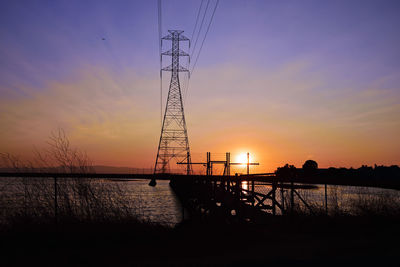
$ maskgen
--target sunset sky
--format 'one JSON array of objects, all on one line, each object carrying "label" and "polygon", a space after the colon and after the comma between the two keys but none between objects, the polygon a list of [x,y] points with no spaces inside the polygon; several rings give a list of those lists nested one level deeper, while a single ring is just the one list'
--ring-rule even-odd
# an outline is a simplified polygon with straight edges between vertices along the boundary
[{"label": "sunset sky", "polygon": [[[390,165],[400,163],[400,1],[289,1],[221,0],[191,80],[184,104],[190,145],[194,160],[204,158],[206,150],[217,153],[231,152],[235,154],[250,152],[254,161],[261,162],[256,171],[272,171],[286,163],[300,167],[305,160],[314,159],[323,167],[344,167],[379,164]],[[74,146],[86,151],[97,165],[104,165],[149,168],[154,166],[160,133],[160,109],[157,1],[72,1],[27,1],[8,0],[0,2],[0,152],[9,152],[29,159],[34,148],[43,149],[51,132],[61,128],[65,130]],[[168,29],[182,29],[187,37],[191,38],[200,1],[164,0],[162,4],[162,21],[164,36]],[[167,95],[169,77],[165,73],[163,97]],[[163,65],[170,65],[166,56]],[[216,4],[211,0],[209,9]],[[181,84],[186,82],[181,75]]]}]

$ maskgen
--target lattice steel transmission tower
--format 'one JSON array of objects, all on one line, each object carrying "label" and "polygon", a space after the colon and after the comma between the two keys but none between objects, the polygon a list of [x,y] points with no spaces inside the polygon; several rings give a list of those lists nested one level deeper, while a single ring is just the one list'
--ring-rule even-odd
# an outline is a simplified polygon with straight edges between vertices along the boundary
[{"label": "lattice steel transmission tower", "polygon": [[189,57],[189,54],[180,49],[179,45],[181,41],[189,41],[190,46],[190,42],[189,39],[183,35],[183,31],[177,30],[168,30],[169,34],[161,39],[172,41],[171,49],[161,54],[161,56],[172,56],[172,64],[161,69],[161,71],[171,71],[171,78],[162,126],[154,172],[155,174],[160,173],[166,173],[170,172],[169,162],[173,159],[180,163],[186,163],[186,174],[192,174],[190,151],[182,98],[179,77],[179,72],[188,72],[188,70],[180,65],[179,62],[180,57],[185,56]]}]

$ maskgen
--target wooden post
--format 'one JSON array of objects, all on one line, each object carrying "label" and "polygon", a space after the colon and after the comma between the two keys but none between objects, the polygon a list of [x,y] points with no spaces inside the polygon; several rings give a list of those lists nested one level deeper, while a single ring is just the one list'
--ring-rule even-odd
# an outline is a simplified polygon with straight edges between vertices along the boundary
[{"label": "wooden post", "polygon": [[58,190],[57,185],[57,177],[54,177],[54,208],[55,222],[56,226],[58,223],[58,197],[57,188]]},{"label": "wooden post", "polygon": [[[253,207],[254,205],[254,201],[255,203],[254,199],[254,195],[255,185],[254,179],[252,179],[251,186],[252,189],[251,189],[253,200]],[[250,163],[249,158],[249,152],[248,155],[248,175],[249,173],[249,167]]]},{"label": "wooden post", "polygon": [[229,192],[230,192],[231,182],[231,178],[232,177],[228,176],[227,183],[226,191]]},{"label": "wooden post", "polygon": [[284,186],[282,181],[281,184],[281,191],[280,189],[281,195],[281,199],[282,213],[283,215],[285,208],[284,193]]},{"label": "wooden post", "polygon": [[276,199],[276,190],[277,186],[276,185],[276,181],[273,181],[272,184],[272,211],[273,215],[276,215],[276,203],[275,205]]},{"label": "wooden post", "polygon": [[210,152],[207,152],[207,161],[206,165],[207,171],[206,175],[210,175]]},{"label": "wooden post", "polygon": [[254,208],[255,204],[255,192],[254,179],[252,179],[251,195],[252,199],[252,205]]},{"label": "wooden post", "polygon": [[26,180],[27,178],[25,177],[23,178],[21,179],[23,179],[24,189],[24,214],[26,218],[27,216],[27,198],[28,194]]},{"label": "wooden post", "polygon": [[235,188],[237,201],[240,201],[240,192],[239,177],[237,173],[235,175],[236,180],[235,178],[236,181]]},{"label": "wooden post", "polygon": [[213,195],[214,203],[216,199],[216,195],[217,189],[216,191],[217,183],[217,179],[214,177],[212,177],[213,181],[212,185],[213,183]]},{"label": "wooden post", "polygon": [[295,183],[291,182],[291,194],[290,198],[291,208],[290,206],[291,210],[291,213],[293,213],[294,209],[294,184]]},{"label": "wooden post", "polygon": [[[248,175],[250,174],[249,169],[250,171],[249,167],[250,165],[249,152],[247,152],[247,175]],[[250,188],[250,184],[249,177],[246,179],[248,179],[247,184],[247,190],[251,191],[249,190],[251,190]]]},{"label": "wooden post", "polygon": [[230,152],[227,152],[226,155],[227,172],[227,175],[230,176]]},{"label": "wooden post", "polygon": [[327,184],[325,184],[325,210],[327,216],[328,214],[328,206],[327,191]]},{"label": "wooden post", "polygon": [[230,173],[230,152],[226,152],[226,162],[225,162],[226,176],[229,178],[225,180],[224,179],[224,183],[223,185],[225,189],[225,185],[227,190],[228,190],[229,179]]}]

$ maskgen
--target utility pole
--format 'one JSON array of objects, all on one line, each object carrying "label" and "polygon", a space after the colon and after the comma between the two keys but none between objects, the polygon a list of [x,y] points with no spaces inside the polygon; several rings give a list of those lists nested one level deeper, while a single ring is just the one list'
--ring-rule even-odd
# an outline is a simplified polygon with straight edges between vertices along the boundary
[{"label": "utility pole", "polygon": [[[180,65],[179,62],[180,57],[185,56],[189,57],[189,54],[180,49],[179,45],[181,41],[189,41],[189,45],[190,47],[190,42],[188,38],[183,35],[183,31],[177,30],[168,30],[169,34],[161,39],[173,42],[172,43],[171,49],[165,52],[161,53],[161,56],[171,56],[172,60],[170,65],[161,69],[161,71],[167,71],[171,72],[171,78],[167,100],[164,115],[158,149],[154,170],[154,174],[166,173],[170,172],[170,168],[169,164],[171,159],[175,159],[178,163],[186,163],[186,174],[192,174],[191,160],[188,137],[184,113],[184,110],[180,85],[179,78],[179,72],[188,72],[188,70]],[[150,185],[155,185],[155,180],[150,181]]]}]

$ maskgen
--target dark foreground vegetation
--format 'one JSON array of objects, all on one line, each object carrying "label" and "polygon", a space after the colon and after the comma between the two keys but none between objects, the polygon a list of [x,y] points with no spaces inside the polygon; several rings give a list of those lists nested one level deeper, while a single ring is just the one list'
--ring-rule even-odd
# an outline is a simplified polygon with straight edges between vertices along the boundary
[{"label": "dark foreground vegetation", "polygon": [[398,266],[399,239],[400,235],[400,217],[375,217],[361,216],[357,217],[343,216],[338,217],[310,216],[271,216],[270,220],[261,225],[253,224],[194,223],[186,222],[174,228],[169,228],[132,220],[114,222],[68,223],[51,224],[27,223],[21,218],[11,226],[2,229],[1,236],[2,266],[87,266],[198,265],[216,265],[269,266],[273,265],[328,266],[344,265],[349,266]]}]

